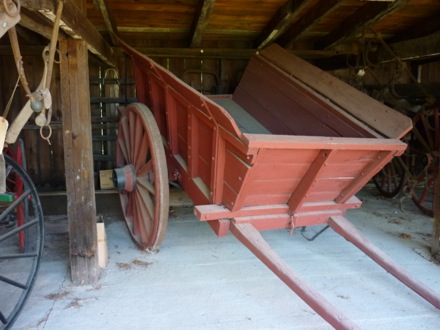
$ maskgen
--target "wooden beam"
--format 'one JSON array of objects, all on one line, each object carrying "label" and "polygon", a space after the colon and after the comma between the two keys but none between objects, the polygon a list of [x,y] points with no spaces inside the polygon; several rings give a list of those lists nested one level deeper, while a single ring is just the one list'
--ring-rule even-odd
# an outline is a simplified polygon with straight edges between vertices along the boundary
[{"label": "wooden beam", "polygon": [[255,42],[255,48],[260,49],[271,43],[273,41],[281,34],[282,34],[298,15],[304,8],[308,1],[304,0],[289,0],[285,5],[279,8],[279,9],[264,28],[258,37]]},{"label": "wooden beam", "polygon": [[[38,14],[32,11],[26,10],[26,8],[22,8],[21,13],[21,18],[18,24],[19,25],[42,36],[47,39],[50,40],[52,36],[52,29],[53,31],[52,23],[48,22],[45,18]],[[65,34],[60,30],[60,38],[65,37]]]},{"label": "wooden beam", "polygon": [[[134,47],[140,52],[150,57],[181,58],[225,59],[248,59],[258,51],[257,49],[243,48],[201,48],[160,48],[138,47]],[[343,55],[346,54],[352,54],[352,52],[346,53],[338,53],[333,50],[325,50],[321,51],[309,50],[290,50],[288,51],[300,57],[309,59],[331,57],[337,54]]]},{"label": "wooden beam", "polygon": [[209,18],[211,14],[215,4],[215,0],[199,0],[199,3],[196,9],[190,33],[190,47],[194,48],[195,47],[200,47],[202,39],[203,34],[207,25],[209,21]]},{"label": "wooden beam", "polygon": [[368,2],[341,23],[337,25],[337,28],[330,33],[317,45],[319,49],[326,49],[334,46],[344,40],[356,36],[365,29],[389,15],[398,11],[404,7],[408,2],[408,0],[400,0],[393,2]]},{"label": "wooden beam", "polygon": [[380,48],[378,52],[378,63],[384,63],[395,60],[395,53],[401,61],[413,61],[434,60],[440,57],[440,32],[437,32],[430,35],[423,37],[391,44],[389,46],[394,54],[391,54],[388,50],[383,47]]},{"label": "wooden beam", "polygon": [[108,2],[107,0],[93,0],[94,4],[96,4],[100,10],[104,20],[107,29],[110,35],[111,40],[113,44],[113,46],[117,45],[117,41],[115,37],[116,36],[118,36],[118,29],[115,21],[114,16],[109,7]]},{"label": "wooden beam", "polygon": [[[88,50],[97,56],[103,61],[109,65],[114,66],[116,62],[112,48],[110,46],[87,18],[76,1],[72,0],[64,0],[64,4],[60,28],[68,35],[75,39],[81,39],[86,41],[87,43]],[[38,12],[52,22],[55,20],[55,16],[58,0],[21,0],[21,6],[29,10]]]},{"label": "wooden beam", "polygon": [[96,212],[91,127],[91,120],[89,80],[88,65],[87,43],[83,40],[75,40],[70,38],[59,41],[61,58],[60,62],[62,115],[64,133],[63,137],[67,195],[67,204],[70,246],[70,259],[72,282],[76,284],[90,284],[97,281],[99,274],[97,247]]},{"label": "wooden beam", "polygon": [[336,9],[341,0],[320,0],[314,7],[307,11],[305,15],[301,17],[298,21],[283,33],[280,37],[275,40],[280,45],[285,48],[289,47],[300,35],[307,31],[308,28],[321,19],[328,13],[333,10]]}]

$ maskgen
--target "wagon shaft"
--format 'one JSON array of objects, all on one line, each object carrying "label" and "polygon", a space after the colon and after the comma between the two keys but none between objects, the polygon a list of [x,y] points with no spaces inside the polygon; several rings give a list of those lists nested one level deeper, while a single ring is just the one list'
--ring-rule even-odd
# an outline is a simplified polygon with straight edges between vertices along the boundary
[{"label": "wagon shaft", "polygon": [[437,308],[440,309],[440,295],[427,287],[419,281],[414,278],[398,264],[375,246],[352,225],[348,220],[343,217],[333,217],[328,221],[329,226],[339,234],[352,243],[360,249],[388,272],[429,302]]}]

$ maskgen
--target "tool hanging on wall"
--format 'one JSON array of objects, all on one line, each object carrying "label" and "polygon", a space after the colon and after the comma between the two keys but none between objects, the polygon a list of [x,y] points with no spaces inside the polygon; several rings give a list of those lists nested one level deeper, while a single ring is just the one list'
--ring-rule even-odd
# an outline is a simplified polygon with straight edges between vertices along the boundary
[{"label": "tool hanging on wall", "polygon": [[[52,112],[52,100],[50,92],[50,85],[52,77],[53,67],[55,60],[55,56],[61,18],[63,7],[63,1],[59,1],[58,4],[56,16],[54,23],[51,39],[49,46],[45,47],[42,54],[45,66],[42,79],[35,92],[30,91],[23,68],[18,39],[16,29],[12,28],[8,31],[13,52],[16,63],[20,81],[29,99],[28,101],[14,120],[9,129],[6,135],[6,143],[12,144],[16,141],[22,129],[33,113],[39,113],[34,121],[40,128],[40,136],[50,144],[50,139],[52,131],[50,124]],[[44,127],[48,128],[48,134],[44,136],[43,131]]]},{"label": "tool hanging on wall", "polygon": [[20,18],[20,7],[21,9],[20,1],[15,2],[11,0],[3,0],[0,4],[0,38],[11,28],[15,26],[19,22]]},{"label": "tool hanging on wall", "polygon": [[[20,19],[20,1],[15,2],[11,0],[3,0],[0,4],[0,38],[8,31],[16,25]],[[0,118],[0,146],[4,145],[9,124],[6,118],[11,104],[12,98],[9,101],[3,114]],[[0,162],[4,160],[3,155],[3,147],[0,147],[0,153],[1,157]],[[0,192],[3,192],[5,189],[4,184],[1,184],[0,188]],[[18,83],[18,80],[16,86],[13,92],[14,94]],[[0,179],[0,183],[4,181]]]}]

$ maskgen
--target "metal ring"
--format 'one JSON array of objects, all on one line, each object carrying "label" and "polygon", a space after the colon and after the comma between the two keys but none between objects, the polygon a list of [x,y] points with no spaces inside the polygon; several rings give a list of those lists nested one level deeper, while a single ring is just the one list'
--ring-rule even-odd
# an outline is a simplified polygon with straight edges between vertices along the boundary
[{"label": "metal ring", "polygon": [[[45,63],[48,63],[49,61],[49,55],[50,51],[49,46],[50,44],[44,48],[42,53],[42,57]],[[59,55],[57,60],[54,56],[54,63],[59,64],[60,64],[61,60],[61,54],[59,50],[57,49],[55,49],[55,54]]]},{"label": "metal ring", "polygon": [[[47,141],[49,145],[51,145],[50,140],[50,138],[52,134],[52,129],[50,125],[44,125],[46,126],[41,126],[40,129],[40,134],[41,138]],[[44,136],[43,132],[43,128],[46,127],[47,127],[49,131],[49,134],[46,136]]]}]

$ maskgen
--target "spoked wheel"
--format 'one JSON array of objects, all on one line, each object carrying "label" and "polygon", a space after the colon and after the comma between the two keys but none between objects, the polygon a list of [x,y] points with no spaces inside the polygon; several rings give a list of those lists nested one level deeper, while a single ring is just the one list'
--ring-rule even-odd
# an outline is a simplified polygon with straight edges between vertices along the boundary
[{"label": "spoked wheel", "polygon": [[[31,180],[25,171],[13,160],[6,154],[5,157],[6,193],[1,194],[0,211],[0,296],[0,329],[9,329],[17,318],[28,298],[35,282],[42,255],[44,234],[42,209],[37,192]],[[23,223],[19,223],[20,209],[26,214]],[[16,187],[22,183],[22,190],[18,193]],[[23,249],[22,238],[25,244]]]},{"label": "spoked wheel", "polygon": [[438,165],[432,165],[428,165],[426,169],[413,178],[411,185],[411,196],[413,201],[420,210],[425,214],[429,216],[434,216],[435,188],[437,183]]},{"label": "spoked wheel", "polygon": [[122,110],[118,128],[116,163],[117,167],[113,174],[114,183],[119,192],[124,215],[130,234],[139,248],[151,251],[157,251],[165,237],[168,219],[169,207],[169,197],[168,174],[164,149],[161,135],[153,115],[146,105],[134,102]]},{"label": "spoked wheel", "polygon": [[377,174],[373,177],[373,181],[376,187],[380,193],[384,196],[388,198],[393,198],[397,196],[402,190],[407,179],[407,174],[405,170],[405,165],[401,159],[397,158],[393,158],[393,160],[389,163]]},{"label": "spoked wheel", "polygon": [[421,211],[430,216],[433,216],[435,198],[434,194],[437,181],[437,175],[439,170],[440,142],[440,120],[439,105],[434,106],[421,109],[416,115],[413,120],[413,127],[414,139],[411,144],[411,155],[412,159],[410,167],[410,170],[413,175],[408,185],[411,193],[412,199],[416,205]]}]

